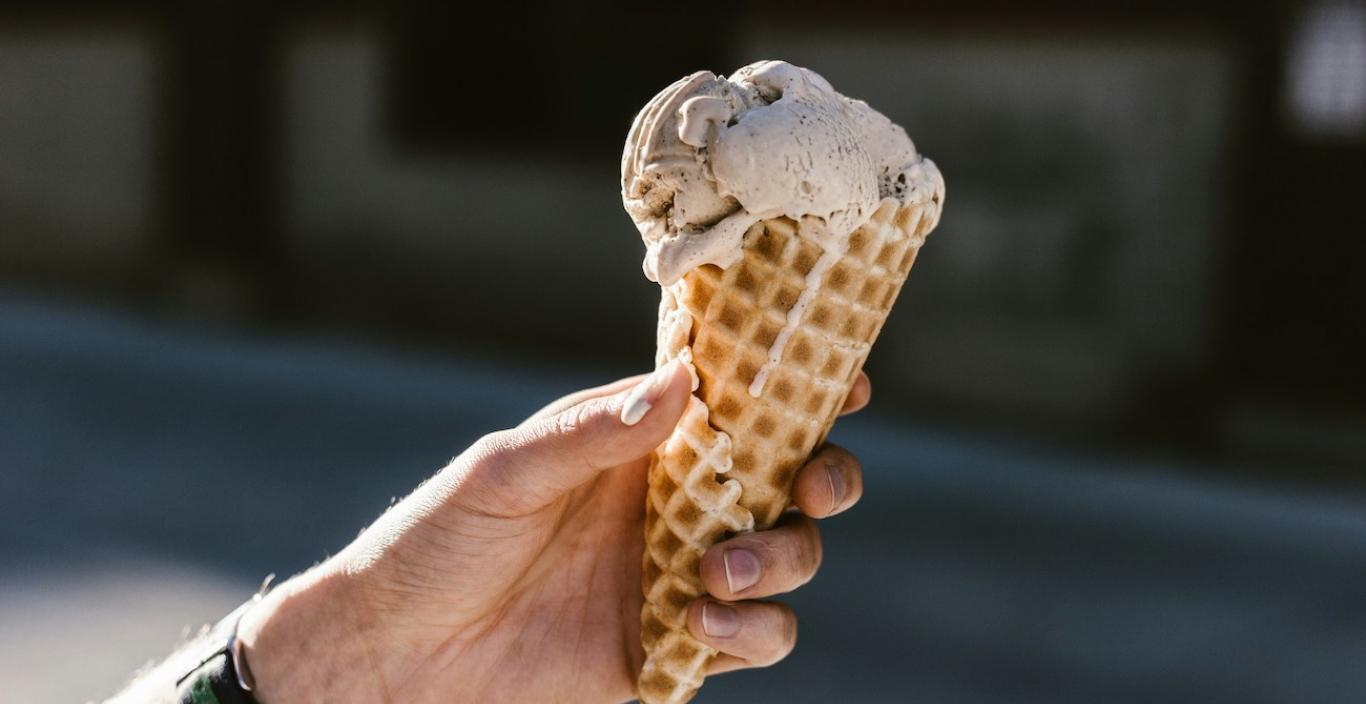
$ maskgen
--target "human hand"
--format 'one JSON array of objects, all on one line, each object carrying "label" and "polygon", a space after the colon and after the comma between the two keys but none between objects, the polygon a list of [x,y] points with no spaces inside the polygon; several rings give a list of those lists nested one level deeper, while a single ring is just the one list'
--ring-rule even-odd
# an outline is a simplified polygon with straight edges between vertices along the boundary
[{"label": "human hand", "polygon": [[[363,702],[615,702],[631,699],[643,654],[639,643],[644,502],[650,452],[671,433],[691,393],[689,373],[676,362],[653,373],[564,397],[515,428],[485,436],[384,515],[339,554],[277,588],[244,618],[238,631],[263,704],[298,701]],[[839,447],[827,444],[797,473],[793,491],[795,508],[770,530],[735,537],[708,550],[701,563],[702,579],[712,598],[700,599],[689,608],[689,626],[695,637],[721,651],[712,672],[770,665],[785,656],[795,643],[796,618],[788,606],[754,600],[791,591],[810,580],[821,562],[820,536],[814,520],[849,509],[862,495],[862,475],[857,459]],[[871,390],[866,376],[860,375],[844,407],[849,413],[866,405]]]}]

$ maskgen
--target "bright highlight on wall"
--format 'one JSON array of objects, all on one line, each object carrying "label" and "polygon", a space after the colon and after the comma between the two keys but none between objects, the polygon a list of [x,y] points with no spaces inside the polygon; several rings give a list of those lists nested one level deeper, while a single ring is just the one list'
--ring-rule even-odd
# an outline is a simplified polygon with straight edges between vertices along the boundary
[{"label": "bright highlight on wall", "polygon": [[1321,2],[1307,12],[1291,43],[1287,74],[1289,109],[1297,129],[1309,135],[1351,137],[1366,134],[1366,4],[1358,2]]}]

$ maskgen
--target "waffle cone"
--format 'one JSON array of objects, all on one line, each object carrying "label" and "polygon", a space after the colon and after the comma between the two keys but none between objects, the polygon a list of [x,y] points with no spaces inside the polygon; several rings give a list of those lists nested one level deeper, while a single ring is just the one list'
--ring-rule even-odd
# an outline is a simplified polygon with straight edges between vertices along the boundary
[{"label": "waffle cone", "polygon": [[826,251],[822,220],[779,218],[757,222],[745,235],[741,260],[723,270],[706,264],[663,290],[659,319],[657,365],[679,358],[693,367],[699,384],[677,428],[655,452],[649,476],[643,580],[642,642],[646,658],[637,686],[643,704],[674,704],[690,700],[700,686],[717,651],[691,637],[686,624],[688,604],[705,593],[698,571],[705,549],[735,533],[769,528],[790,504],[793,477],[830,430],[898,294],[925,237],[938,221],[939,196],[912,205],[886,198],[869,222],[849,235],[845,252]]}]

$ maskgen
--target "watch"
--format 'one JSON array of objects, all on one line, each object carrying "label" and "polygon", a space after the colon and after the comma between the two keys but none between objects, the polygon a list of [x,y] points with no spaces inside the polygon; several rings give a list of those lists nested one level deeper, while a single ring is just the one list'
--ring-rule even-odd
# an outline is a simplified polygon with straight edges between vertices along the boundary
[{"label": "watch", "polygon": [[242,616],[260,601],[271,578],[267,578],[260,591],[212,627],[197,648],[199,654],[193,660],[197,665],[176,681],[178,704],[260,704],[253,695],[254,681],[244,656],[242,643],[237,639],[237,628]]}]

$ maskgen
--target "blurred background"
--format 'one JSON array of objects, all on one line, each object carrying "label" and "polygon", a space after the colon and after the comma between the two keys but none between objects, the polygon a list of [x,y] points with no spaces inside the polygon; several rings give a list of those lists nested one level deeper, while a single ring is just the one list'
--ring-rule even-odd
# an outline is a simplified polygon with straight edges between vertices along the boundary
[{"label": "blurred background", "polygon": [[1345,1],[1097,3],[1069,0],[891,3],[731,2],[722,21],[679,26],[683,6],[603,1],[462,6],[458,3],[10,1],[0,5],[0,674],[10,702],[70,702],[110,696],[141,663],[164,656],[187,628],[215,620],[245,598],[268,571],[287,576],[323,558],[479,435],[511,424],[566,391],[642,371],[652,363],[657,287],[639,273],[643,249],[619,202],[620,147],[635,110],[671,80],[701,67],[724,73],[762,57],[809,66],[898,122],[947,175],[947,209],[867,366],[876,386],[872,408],[833,433],[865,459],[869,490],[861,509],[828,523],[825,572],[793,599],[803,619],[801,647],[781,666],[711,681],[699,702],[1359,702],[1366,698],[1366,177],[1366,3]]}]

